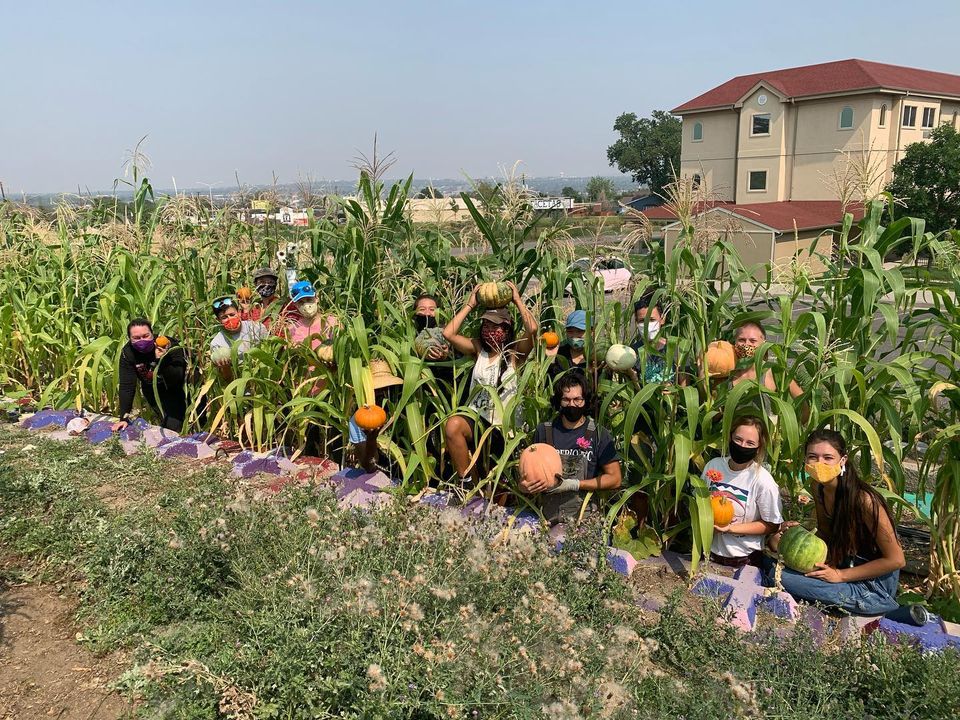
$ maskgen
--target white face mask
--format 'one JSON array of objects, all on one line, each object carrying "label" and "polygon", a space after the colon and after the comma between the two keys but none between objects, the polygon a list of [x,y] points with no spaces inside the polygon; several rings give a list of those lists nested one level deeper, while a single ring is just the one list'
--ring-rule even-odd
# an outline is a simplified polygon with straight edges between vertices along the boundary
[{"label": "white face mask", "polygon": [[661,327],[660,322],[655,320],[650,320],[647,326],[647,331],[648,339],[652,340],[656,338],[660,331]]},{"label": "white face mask", "polygon": [[318,303],[314,302],[303,302],[298,305],[298,310],[303,317],[310,319],[316,316],[318,311]]}]

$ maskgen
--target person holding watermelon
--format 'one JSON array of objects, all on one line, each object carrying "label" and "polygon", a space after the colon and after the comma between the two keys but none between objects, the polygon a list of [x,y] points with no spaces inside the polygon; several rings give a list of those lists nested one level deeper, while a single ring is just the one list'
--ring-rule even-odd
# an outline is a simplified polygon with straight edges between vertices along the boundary
[{"label": "person holding watermelon", "polygon": [[[905,565],[904,553],[896,534],[892,514],[882,496],[859,476],[854,465],[849,461],[846,441],[838,431],[820,428],[809,436],[805,446],[805,470],[814,485],[813,493],[817,526],[815,538],[803,538],[808,546],[790,551],[784,538],[796,522],[785,523],[783,532],[773,536],[770,543],[772,550],[783,550],[784,560],[789,564],[811,567],[806,573],[787,567],[783,569],[780,579],[781,586],[797,599],[819,603],[830,608],[858,615],[883,615],[900,609],[896,599],[900,571]],[[776,586],[775,562],[765,563],[765,584]],[[801,556],[805,552],[820,552],[821,562],[807,562],[811,559]]]},{"label": "person holding watermelon", "polygon": [[710,560],[718,564],[731,567],[760,566],[762,562],[764,537],[778,531],[783,520],[779,488],[768,470],[761,465],[766,442],[766,431],[762,422],[756,417],[742,416],[732,421],[728,455],[710,460],[704,468],[702,477],[709,485],[715,520]]},{"label": "person holding watermelon", "polygon": [[125,429],[129,422],[138,383],[144,399],[159,418],[161,427],[178,432],[182,431],[187,409],[185,388],[187,373],[188,357],[177,339],[161,335],[155,338],[150,321],[144,318],[137,318],[129,322],[127,329],[128,341],[121,350],[119,365],[119,421],[110,428],[115,432]]}]

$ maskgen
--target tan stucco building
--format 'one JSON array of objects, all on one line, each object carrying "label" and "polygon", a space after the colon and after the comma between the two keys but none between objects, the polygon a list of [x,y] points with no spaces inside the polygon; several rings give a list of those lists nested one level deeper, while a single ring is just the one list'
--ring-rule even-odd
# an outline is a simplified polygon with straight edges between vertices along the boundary
[{"label": "tan stucco building", "polygon": [[960,76],[853,59],[741,76],[728,81],[673,109],[682,119],[681,176],[695,179],[711,202],[704,212],[721,211],[741,218],[751,237],[757,234],[757,222],[779,237],[752,247],[745,238],[741,249],[745,257],[781,263],[842,220],[841,201],[857,201],[856,195],[841,198],[837,178],[853,171],[851,164],[867,165],[873,191],[882,189],[892,178],[892,169],[909,144],[925,140],[933,129],[944,122],[960,128]]}]

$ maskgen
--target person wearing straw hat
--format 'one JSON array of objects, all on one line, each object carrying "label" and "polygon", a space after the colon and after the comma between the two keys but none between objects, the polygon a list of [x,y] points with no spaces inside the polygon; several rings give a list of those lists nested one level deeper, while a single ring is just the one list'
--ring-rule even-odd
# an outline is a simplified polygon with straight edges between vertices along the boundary
[{"label": "person wearing straw hat", "polygon": [[469,406],[474,417],[458,414],[451,416],[444,425],[444,432],[451,460],[460,479],[479,480],[479,468],[472,461],[471,445],[491,426],[499,431],[491,433],[490,455],[495,458],[503,453],[504,439],[500,429],[503,423],[500,410],[491,393],[495,393],[505,409],[518,392],[518,370],[533,349],[538,327],[537,321],[524,303],[516,286],[508,282],[513,294],[512,300],[522,320],[524,332],[518,337],[515,332],[513,317],[507,308],[488,309],[482,314],[479,338],[469,338],[460,334],[460,328],[470,314],[479,304],[478,295],[479,285],[474,289],[465,305],[444,328],[443,336],[459,354],[476,358],[472,373]]},{"label": "person wearing straw hat", "polygon": [[[379,470],[390,477],[392,473],[392,462],[381,463],[378,442],[378,438],[382,428],[365,431],[358,426],[352,414],[348,424],[349,440],[353,450],[357,465],[367,472],[372,472]],[[382,407],[389,396],[389,388],[403,385],[403,381],[399,376],[394,375],[388,363],[381,359],[372,359],[369,366],[374,392],[374,402]]]}]

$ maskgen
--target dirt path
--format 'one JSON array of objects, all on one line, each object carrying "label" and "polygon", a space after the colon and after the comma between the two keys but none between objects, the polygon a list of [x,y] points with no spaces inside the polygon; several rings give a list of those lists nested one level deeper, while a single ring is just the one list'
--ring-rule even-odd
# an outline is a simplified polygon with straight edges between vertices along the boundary
[{"label": "dirt path", "polygon": [[121,669],[109,658],[98,658],[80,647],[75,641],[76,627],[71,623],[74,607],[70,601],[59,596],[52,587],[22,585],[4,586],[0,580],[0,720],[25,720],[54,718],[58,720],[114,720],[123,716],[129,705],[107,687]]}]

